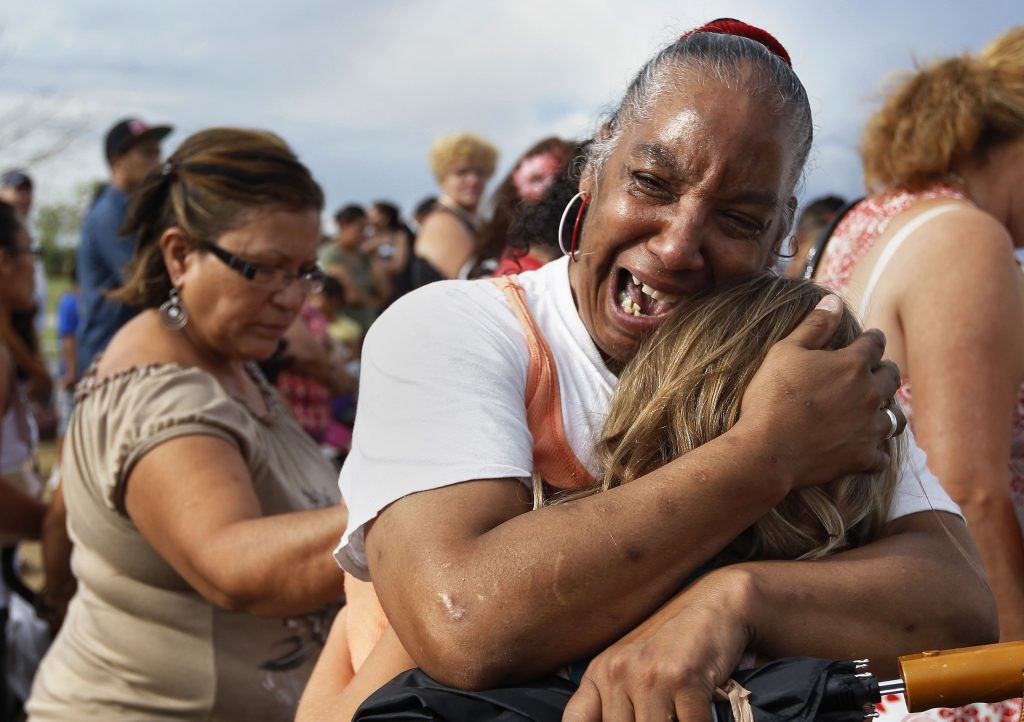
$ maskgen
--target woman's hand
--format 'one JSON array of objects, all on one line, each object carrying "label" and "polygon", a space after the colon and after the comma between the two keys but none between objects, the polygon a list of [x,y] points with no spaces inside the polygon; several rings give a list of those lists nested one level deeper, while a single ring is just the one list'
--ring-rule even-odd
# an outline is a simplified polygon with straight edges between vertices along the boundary
[{"label": "woman's hand", "polygon": [[[766,471],[783,477],[791,488],[820,484],[849,472],[884,470],[890,459],[880,442],[890,431],[891,421],[883,406],[899,388],[900,376],[897,366],[881,359],[885,350],[885,336],[877,330],[869,330],[844,349],[820,351],[833,335],[840,317],[841,303],[836,296],[826,296],[818,306],[789,336],[773,346],[743,396],[741,417],[735,428],[757,434],[766,451]],[[899,408],[892,408],[898,423],[897,433],[901,433],[907,422]]]},{"label": "woman's hand", "polygon": [[567,706],[563,718],[564,722],[597,722],[686,720],[697,722],[711,722],[711,707],[714,690],[726,682],[752,640],[746,609],[751,597],[751,588],[743,575],[727,568],[707,574],[668,602],[657,612],[631,632],[597,656],[588,667],[578,690]]}]

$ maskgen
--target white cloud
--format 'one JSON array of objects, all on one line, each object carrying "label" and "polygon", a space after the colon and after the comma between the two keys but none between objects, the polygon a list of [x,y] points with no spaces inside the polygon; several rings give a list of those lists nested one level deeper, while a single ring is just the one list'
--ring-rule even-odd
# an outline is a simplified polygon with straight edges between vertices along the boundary
[{"label": "white cloud", "polygon": [[854,150],[861,125],[874,106],[870,99],[881,78],[894,68],[910,68],[913,56],[924,58],[974,49],[1024,17],[1017,0],[986,3],[985,12],[953,0],[899,3],[865,0],[860,3],[640,0],[478,2],[474,0],[383,0],[377,3],[253,0],[246,4],[185,0],[170,5],[121,0],[34,0],[0,7],[0,69],[6,102],[49,91],[88,118],[93,131],[60,159],[37,169],[40,200],[66,196],[77,183],[104,174],[99,147],[107,126],[129,114],[178,126],[170,144],[208,125],[231,124],[272,129],[292,142],[326,188],[330,205],[392,197],[407,206],[434,189],[425,159],[430,142],[443,131],[469,128],[492,138],[503,152],[499,174],[528,146],[545,134],[580,134],[592,130],[602,108],[616,98],[644,59],[680,31],[717,16],[738,16],[769,28],[788,48],[812,98],[818,140],[805,188],[808,195],[834,190],[848,195],[859,191],[859,168]]}]

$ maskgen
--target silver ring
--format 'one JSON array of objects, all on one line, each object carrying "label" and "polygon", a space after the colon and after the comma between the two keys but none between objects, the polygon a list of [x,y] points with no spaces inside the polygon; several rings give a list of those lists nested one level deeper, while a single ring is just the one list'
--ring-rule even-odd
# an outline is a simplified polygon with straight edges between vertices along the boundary
[{"label": "silver ring", "polygon": [[887,434],[882,439],[889,439],[895,436],[897,432],[899,424],[897,416],[891,408],[885,408],[884,410],[890,420],[891,426]]}]

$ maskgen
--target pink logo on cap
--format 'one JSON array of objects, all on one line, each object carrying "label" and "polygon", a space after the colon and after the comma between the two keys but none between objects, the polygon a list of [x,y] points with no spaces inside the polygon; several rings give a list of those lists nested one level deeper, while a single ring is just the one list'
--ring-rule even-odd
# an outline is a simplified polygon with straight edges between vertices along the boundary
[{"label": "pink logo on cap", "polygon": [[140,135],[148,130],[148,126],[142,121],[137,119],[133,119],[128,122],[129,129],[133,136],[137,136]]}]

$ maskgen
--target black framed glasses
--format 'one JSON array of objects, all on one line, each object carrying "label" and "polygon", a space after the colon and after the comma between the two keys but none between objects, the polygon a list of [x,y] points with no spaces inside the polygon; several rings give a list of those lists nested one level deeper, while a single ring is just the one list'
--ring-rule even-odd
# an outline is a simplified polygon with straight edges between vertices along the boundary
[{"label": "black framed glasses", "polygon": [[238,273],[259,288],[269,291],[281,291],[298,282],[305,293],[317,293],[323,288],[325,273],[318,267],[297,273],[275,266],[248,263],[220,246],[210,241],[202,241],[199,246],[212,254],[230,268]]}]

